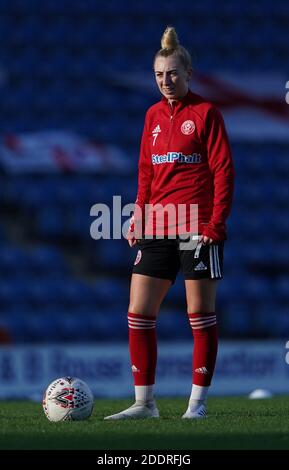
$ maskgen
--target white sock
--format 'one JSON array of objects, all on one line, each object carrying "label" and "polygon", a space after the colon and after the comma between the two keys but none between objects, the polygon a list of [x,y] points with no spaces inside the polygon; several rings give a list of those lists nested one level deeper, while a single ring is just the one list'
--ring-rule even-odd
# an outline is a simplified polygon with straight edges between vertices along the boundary
[{"label": "white sock", "polygon": [[192,387],[190,399],[190,402],[194,402],[198,401],[201,402],[205,401],[206,398],[209,390],[209,386],[200,386],[193,384]]},{"label": "white sock", "polygon": [[141,401],[146,402],[153,401],[154,399],[154,385],[145,385],[143,386],[135,386],[135,397],[136,401]]}]

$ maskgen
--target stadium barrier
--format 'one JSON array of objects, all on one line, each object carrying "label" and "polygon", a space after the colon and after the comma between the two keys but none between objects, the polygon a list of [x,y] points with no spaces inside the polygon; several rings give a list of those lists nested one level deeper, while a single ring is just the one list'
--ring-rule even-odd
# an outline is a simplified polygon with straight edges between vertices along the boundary
[{"label": "stadium barrier", "polygon": [[[40,400],[48,384],[55,379],[62,376],[76,376],[86,381],[92,390],[95,397],[126,397],[132,395],[132,379],[127,345],[121,344],[87,345],[74,345],[2,346],[0,350],[0,399],[23,399]],[[289,352],[289,344],[281,341],[224,341],[220,344],[216,371],[211,391],[211,395],[243,395],[260,388],[269,390],[272,394],[287,394],[289,390]],[[158,396],[189,396],[191,385],[191,350],[192,346],[190,342],[177,342],[173,343],[160,343],[157,373],[156,392]]]}]

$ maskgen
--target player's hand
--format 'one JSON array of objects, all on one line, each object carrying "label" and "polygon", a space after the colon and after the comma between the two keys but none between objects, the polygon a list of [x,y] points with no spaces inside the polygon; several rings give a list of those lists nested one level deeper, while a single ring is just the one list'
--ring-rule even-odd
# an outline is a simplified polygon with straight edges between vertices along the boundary
[{"label": "player's hand", "polygon": [[134,238],[132,239],[128,239],[128,243],[130,247],[133,247],[137,242],[138,241]]},{"label": "player's hand", "polygon": [[126,238],[130,247],[134,246],[137,242],[137,241],[134,236],[134,216],[132,216],[130,220],[130,225],[128,231],[126,235]]},{"label": "player's hand", "polygon": [[202,242],[204,246],[205,245],[210,245],[214,243],[214,240],[213,239],[208,237],[204,235],[203,234],[200,238],[200,242]]}]

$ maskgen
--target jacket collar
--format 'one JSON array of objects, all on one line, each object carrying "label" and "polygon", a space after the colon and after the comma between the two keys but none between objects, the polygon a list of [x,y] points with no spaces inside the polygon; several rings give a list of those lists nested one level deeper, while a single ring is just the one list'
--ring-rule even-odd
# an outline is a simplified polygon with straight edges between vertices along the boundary
[{"label": "jacket collar", "polygon": [[[186,95],[180,99],[176,101],[174,106],[179,109],[180,109],[189,103],[193,101],[193,97],[194,95],[191,91],[190,89],[189,89]],[[161,101],[167,106],[170,106],[168,99],[163,96]]]}]

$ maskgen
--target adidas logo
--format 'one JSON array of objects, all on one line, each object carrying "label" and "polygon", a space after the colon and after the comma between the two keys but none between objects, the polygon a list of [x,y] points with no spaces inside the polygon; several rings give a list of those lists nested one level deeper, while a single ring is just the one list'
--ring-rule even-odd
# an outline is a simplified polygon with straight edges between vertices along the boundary
[{"label": "adidas logo", "polygon": [[140,372],[140,370],[134,365],[132,365],[132,372]]},{"label": "adidas logo", "polygon": [[158,133],[161,132],[160,126],[158,124],[156,127],[152,132],[152,134]]},{"label": "adidas logo", "polygon": [[196,271],[198,271],[207,270],[207,266],[205,266],[205,265],[202,261],[193,269]]},{"label": "adidas logo", "polygon": [[202,367],[195,369],[195,372],[203,374],[209,374],[208,369],[207,371],[206,367]]}]

